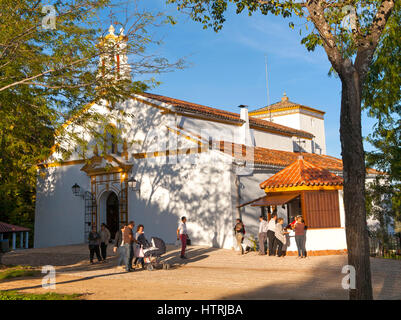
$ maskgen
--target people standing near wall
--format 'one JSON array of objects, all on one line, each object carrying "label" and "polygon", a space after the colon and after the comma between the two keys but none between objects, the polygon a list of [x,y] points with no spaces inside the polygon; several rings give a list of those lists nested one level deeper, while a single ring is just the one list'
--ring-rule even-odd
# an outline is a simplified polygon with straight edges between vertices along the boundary
[{"label": "people standing near wall", "polygon": [[100,253],[99,247],[100,243],[100,236],[98,232],[97,231],[96,226],[92,226],[92,229],[88,237],[88,242],[90,253],[90,263],[93,264],[94,262],[93,263],[94,254],[96,254],[96,256],[99,262],[103,261],[102,260]]},{"label": "people standing near wall", "polygon": [[283,228],[284,219],[282,218],[278,218],[277,220],[275,232],[275,239],[273,251],[274,251],[275,253],[278,248],[277,255],[279,257],[284,257],[282,249],[286,242],[285,234],[289,232],[285,232]]},{"label": "people standing near wall", "polygon": [[294,226],[295,235],[295,239],[298,251],[298,258],[306,258],[307,254],[306,252],[305,241],[306,243],[305,226],[302,216],[298,216],[296,220],[296,222]]},{"label": "people standing near wall", "polygon": [[244,224],[243,224],[242,220],[238,218],[237,220],[236,218],[236,224],[234,228],[235,235],[237,244],[237,247],[241,248],[240,249],[240,253],[241,255],[244,254],[244,250],[242,246],[242,244],[244,237],[245,233],[246,233]]},{"label": "people standing near wall", "polygon": [[110,240],[111,234],[110,236],[110,232],[104,223],[101,224],[100,239],[100,243],[101,255],[104,261],[106,260],[107,256],[107,246]]},{"label": "people standing near wall", "polygon": [[126,253],[126,249],[124,245],[123,236],[125,227],[124,225],[121,229],[116,232],[115,239],[114,247],[113,249],[114,253],[118,252],[118,260],[117,265],[118,267],[121,266],[125,267],[127,264],[126,258],[127,259]]},{"label": "people standing near wall", "polygon": [[264,255],[266,254],[265,245],[267,238],[268,227],[268,223],[266,217],[263,215],[262,214],[259,218],[260,223],[259,226],[259,231],[258,235],[259,241],[259,255]]},{"label": "people standing near wall", "polygon": [[186,248],[188,235],[187,230],[186,222],[187,220],[185,216],[184,215],[181,219],[181,221],[179,224],[177,231],[177,240],[181,240],[181,253],[180,257],[183,259],[187,259],[187,257],[185,255],[185,250]]},{"label": "people standing near wall", "polygon": [[268,229],[267,233],[269,250],[269,256],[273,256],[277,253],[274,250],[275,237],[275,233],[277,216],[278,215],[274,214],[271,217],[271,218],[268,223]]},{"label": "people standing near wall", "polygon": [[126,271],[128,272],[135,271],[132,267],[132,263],[134,255],[134,250],[133,245],[135,241],[136,244],[137,240],[134,237],[133,233],[133,229],[135,225],[134,221],[130,221],[128,225],[124,228],[123,237],[124,244],[126,251],[127,258],[126,259]]}]

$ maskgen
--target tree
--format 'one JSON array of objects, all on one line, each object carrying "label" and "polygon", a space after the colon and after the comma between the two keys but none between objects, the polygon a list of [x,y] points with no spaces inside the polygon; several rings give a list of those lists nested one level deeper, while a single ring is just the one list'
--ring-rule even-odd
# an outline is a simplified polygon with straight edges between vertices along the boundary
[{"label": "tree", "polygon": [[[340,135],[342,152],[344,185],[344,201],[346,221],[346,234],[348,250],[348,263],[354,266],[356,271],[356,289],[350,289],[350,299],[372,299],[372,291],[365,203],[365,176],[366,172],[361,130],[361,110],[362,92],[367,74],[373,59],[374,53],[387,22],[395,5],[395,0],[341,0],[337,1],[323,0],[307,0],[298,2],[291,0],[167,0],[168,3],[177,3],[178,9],[188,12],[194,20],[202,23],[205,28],[211,27],[216,31],[221,29],[225,20],[224,14],[229,4],[235,5],[238,14],[246,10],[250,16],[253,12],[260,11],[263,15],[272,14],[288,17],[294,14],[307,20],[307,24],[311,24],[313,28],[308,28],[308,34],[301,41],[309,50],[313,50],[319,45],[323,47],[334,71],[338,74],[342,84],[340,127]],[[344,23],[345,18],[349,18],[349,23]],[[294,28],[294,23],[290,22],[290,27]]]},{"label": "tree", "polygon": [[[0,215],[0,220],[33,228],[34,209],[35,205],[36,164],[46,159],[57,136],[73,144],[78,143],[84,152],[87,142],[77,135],[70,134],[62,125],[73,116],[87,132],[99,138],[99,126],[107,123],[111,119],[94,112],[86,113],[81,112],[89,102],[107,101],[112,108],[115,102],[147,89],[158,84],[152,75],[173,70],[182,66],[182,60],[171,63],[166,59],[148,52],[148,48],[159,43],[149,32],[151,28],[175,22],[161,13],[152,13],[138,8],[135,1],[120,3],[108,0],[60,0],[52,1],[52,7],[45,9],[40,0],[0,0]],[[105,69],[99,77],[99,59],[118,50],[123,40],[126,52],[132,58],[129,64],[125,65],[130,72],[124,79],[115,79],[117,65]],[[99,46],[99,41],[111,36],[105,34],[104,23],[99,17],[99,12],[104,8],[122,9],[125,5],[124,21],[116,22],[117,18],[111,16],[114,26],[122,28],[120,32],[116,31],[114,44]],[[69,150],[62,150],[64,156],[69,156]]]},{"label": "tree", "polygon": [[[393,13],[388,22],[374,57],[373,62],[367,75],[365,89],[363,93],[363,104],[369,115],[377,119],[377,123],[372,134],[367,137],[367,141],[374,147],[374,151],[367,152],[367,165],[377,168],[385,173],[369,187],[367,200],[368,212],[385,226],[387,219],[391,218],[395,221],[401,221],[401,4],[397,2]],[[386,231],[384,227],[382,231],[383,238]]]}]

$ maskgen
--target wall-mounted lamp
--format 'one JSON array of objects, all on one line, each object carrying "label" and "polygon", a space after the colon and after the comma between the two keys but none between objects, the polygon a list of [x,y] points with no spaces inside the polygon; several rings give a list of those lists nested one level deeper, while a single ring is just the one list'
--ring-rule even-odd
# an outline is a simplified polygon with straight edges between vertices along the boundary
[{"label": "wall-mounted lamp", "polygon": [[131,190],[135,191],[139,191],[139,184],[137,180],[132,176],[128,179],[127,183],[128,181],[128,186]]},{"label": "wall-mounted lamp", "polygon": [[83,198],[84,199],[91,197],[91,193],[89,191],[83,190],[76,182],[72,187],[72,192],[74,196],[79,196]]},{"label": "wall-mounted lamp", "polygon": [[72,186],[72,191],[74,196],[80,196],[81,194],[80,189],[81,191],[81,187],[76,183]]}]

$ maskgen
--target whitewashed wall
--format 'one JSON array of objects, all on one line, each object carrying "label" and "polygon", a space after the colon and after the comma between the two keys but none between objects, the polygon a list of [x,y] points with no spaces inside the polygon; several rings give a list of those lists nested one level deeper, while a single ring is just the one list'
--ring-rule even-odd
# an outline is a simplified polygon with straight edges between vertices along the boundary
[{"label": "whitewashed wall", "polygon": [[[311,250],[315,251],[322,250],[342,250],[347,249],[345,230],[344,228],[328,228],[326,229],[310,229],[306,231],[306,251]],[[297,247],[295,241],[295,237],[287,237],[289,240],[289,245],[286,250],[289,251],[297,251]]]},{"label": "whitewashed wall", "polygon": [[90,189],[89,178],[80,169],[83,165],[73,165],[68,166],[56,167],[45,169],[38,171],[47,174],[43,179],[39,173],[37,183],[37,195],[35,213],[35,222],[34,245],[36,248],[60,245],[78,244],[84,242],[84,199],[73,195],[71,187],[77,182],[82,188]]},{"label": "whitewashed wall", "polygon": [[255,140],[256,146],[266,148],[284,151],[288,151],[292,152],[293,151],[293,147],[292,138],[287,136],[269,133],[262,131],[252,129],[253,134],[255,138]]},{"label": "whitewashed wall", "polygon": [[326,149],[325,130],[324,119],[319,119],[315,117],[300,113],[300,129],[311,133],[315,136],[314,140],[315,144],[314,149],[314,153],[321,154],[326,154]]},{"label": "whitewashed wall", "polygon": [[187,224],[189,235],[194,244],[218,247],[231,248],[232,243],[231,224],[232,216],[230,196],[230,165],[222,161],[210,161],[210,153],[197,155],[201,163],[179,163],[171,165],[167,164],[162,165],[154,164],[148,159],[137,160],[134,172],[140,186],[140,192],[130,192],[129,199],[129,218],[134,220],[136,224],[143,224],[145,228],[145,233],[148,237],[155,236],[161,237],[166,243],[174,243],[176,239],[176,232],[179,221],[182,216],[186,216],[188,220]]}]

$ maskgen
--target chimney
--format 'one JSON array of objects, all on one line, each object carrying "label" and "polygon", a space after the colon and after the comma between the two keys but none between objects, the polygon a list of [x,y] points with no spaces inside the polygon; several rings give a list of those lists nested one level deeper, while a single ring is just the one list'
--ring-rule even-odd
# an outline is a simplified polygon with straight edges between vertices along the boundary
[{"label": "chimney", "polygon": [[240,128],[239,139],[238,143],[249,146],[253,146],[251,135],[249,123],[248,107],[245,105],[241,105],[239,106],[240,110],[240,119],[244,121],[244,122]]},{"label": "chimney", "polygon": [[241,105],[239,106],[240,110],[240,119],[245,121],[249,123],[248,108],[246,105]]}]

